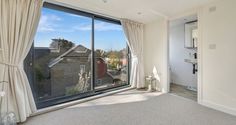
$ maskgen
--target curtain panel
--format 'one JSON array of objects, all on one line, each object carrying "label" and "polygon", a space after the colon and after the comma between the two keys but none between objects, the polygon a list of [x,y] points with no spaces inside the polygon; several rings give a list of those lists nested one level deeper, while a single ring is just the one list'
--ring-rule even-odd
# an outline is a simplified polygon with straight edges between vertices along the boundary
[{"label": "curtain panel", "polygon": [[41,13],[41,9],[43,4],[43,0],[0,0],[0,48],[1,46],[0,53],[0,81],[6,81],[5,84],[1,84],[0,89],[6,93],[5,97],[2,98],[1,105],[2,112],[13,112],[16,114],[17,122],[22,122],[34,112],[36,111],[36,107],[30,86],[26,75],[24,71],[23,64],[24,60],[28,53],[32,44],[39,22],[40,17]]},{"label": "curtain panel", "polygon": [[141,88],[145,87],[144,75],[144,71],[143,54],[143,26],[144,28],[143,24],[139,23],[126,19],[121,19],[121,23],[126,37],[127,38],[127,42],[130,49],[132,55],[131,58],[131,63],[130,80],[131,86],[135,88]]}]

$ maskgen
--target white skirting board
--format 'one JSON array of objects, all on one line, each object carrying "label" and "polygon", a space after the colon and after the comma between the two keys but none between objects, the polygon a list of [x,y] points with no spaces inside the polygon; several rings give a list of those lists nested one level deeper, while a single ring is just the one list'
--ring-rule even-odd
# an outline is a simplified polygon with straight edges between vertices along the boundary
[{"label": "white skirting board", "polygon": [[207,107],[217,110],[222,112],[236,116],[236,109],[231,108],[221,105],[208,101],[204,100],[198,103],[200,104]]}]

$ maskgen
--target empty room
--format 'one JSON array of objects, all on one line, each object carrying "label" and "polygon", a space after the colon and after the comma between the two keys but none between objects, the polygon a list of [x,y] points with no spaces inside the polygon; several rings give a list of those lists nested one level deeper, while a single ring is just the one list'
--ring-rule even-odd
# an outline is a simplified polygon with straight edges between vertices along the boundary
[{"label": "empty room", "polygon": [[0,0],[0,125],[236,125],[236,84],[235,79],[236,75],[236,0]]}]

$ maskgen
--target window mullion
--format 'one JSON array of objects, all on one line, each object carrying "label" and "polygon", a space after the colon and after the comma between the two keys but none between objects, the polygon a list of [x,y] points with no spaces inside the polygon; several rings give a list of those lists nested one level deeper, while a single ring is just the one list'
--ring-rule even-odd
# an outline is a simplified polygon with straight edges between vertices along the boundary
[{"label": "window mullion", "polygon": [[92,65],[91,69],[92,71],[91,78],[92,76],[91,82],[92,80],[91,85],[92,92],[93,91],[95,91],[95,57],[94,53],[95,55],[94,50],[94,33],[95,29],[94,22],[94,15],[92,18],[92,27],[91,40],[92,44],[91,45],[92,53],[91,51],[92,56],[91,60],[92,59],[91,63],[92,61],[91,67]]}]

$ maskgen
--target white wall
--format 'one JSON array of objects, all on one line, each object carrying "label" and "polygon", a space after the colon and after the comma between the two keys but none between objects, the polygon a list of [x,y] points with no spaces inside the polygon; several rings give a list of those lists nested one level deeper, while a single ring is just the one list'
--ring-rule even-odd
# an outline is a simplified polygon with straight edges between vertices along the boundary
[{"label": "white wall", "polygon": [[164,19],[158,20],[156,21],[145,25],[144,34],[144,62],[145,66],[144,67],[145,71],[145,75],[150,75],[150,73],[152,73],[154,66],[158,70],[160,77],[160,81],[163,93],[168,91],[167,85],[166,87],[168,77],[167,74],[167,58],[165,55],[167,54],[167,50],[165,49],[167,46],[167,23],[166,19],[162,18]]},{"label": "white wall", "polygon": [[[236,0],[222,0],[211,4],[204,7],[199,17],[200,21],[201,33],[202,37],[201,41],[202,53],[202,97],[202,103],[204,104],[230,113],[236,115],[236,12]],[[209,9],[214,10],[214,5],[217,9],[213,12],[209,12]]]},{"label": "white wall", "polygon": [[169,55],[170,73],[170,82],[173,83],[185,86],[190,86],[196,88],[197,88],[197,73],[195,74],[193,74],[193,65],[184,61],[184,59],[191,59],[193,58],[193,54],[197,51],[195,51],[191,49],[187,49],[184,47],[185,39],[185,34],[184,21],[183,23],[177,24],[174,25],[170,27],[169,32]]},{"label": "white wall", "polygon": [[[201,58],[201,74],[199,82],[202,89],[201,92],[201,97],[199,101],[201,104],[229,113],[236,115],[236,49],[236,0],[219,0],[219,1],[212,3],[202,7],[202,11],[199,15],[199,26],[200,30],[199,34],[201,38],[200,39],[199,43]],[[167,26],[165,20],[160,20],[152,23],[146,24],[145,29],[144,51],[145,55],[144,57],[145,61],[145,75],[149,74],[155,65],[161,74],[161,82],[164,89],[168,91],[167,85],[168,87],[168,75],[166,75],[167,71],[167,61],[166,63],[168,53],[166,52],[167,48],[167,45],[165,37],[167,38],[166,32]],[[209,8],[216,6],[216,12],[213,7],[212,10],[215,12],[209,12]]]}]

